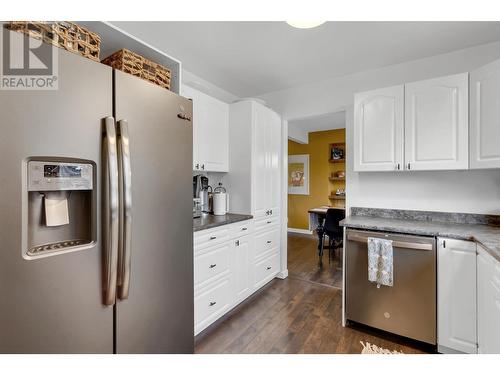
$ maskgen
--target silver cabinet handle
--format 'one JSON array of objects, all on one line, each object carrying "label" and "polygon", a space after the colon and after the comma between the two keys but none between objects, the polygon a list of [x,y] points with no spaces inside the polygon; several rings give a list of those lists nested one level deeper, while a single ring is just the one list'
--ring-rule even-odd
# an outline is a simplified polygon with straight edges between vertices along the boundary
[{"label": "silver cabinet handle", "polygon": [[216,302],[210,302],[209,305],[210,307],[216,305]]},{"label": "silver cabinet handle", "polygon": [[268,239],[267,244],[271,244],[272,242],[273,241],[269,240]]},{"label": "silver cabinet handle", "polygon": [[235,243],[236,246],[240,246],[240,241],[238,240],[236,240]]},{"label": "silver cabinet handle", "polygon": [[272,221],[268,221],[265,223],[270,224],[272,223]]},{"label": "silver cabinet handle", "polygon": [[267,270],[269,270],[273,268],[271,266],[267,266]]},{"label": "silver cabinet handle", "polygon": [[245,231],[249,228],[246,227],[241,228],[242,231]]},{"label": "silver cabinet handle", "polygon": [[397,163],[397,170],[400,170],[400,163]]},{"label": "silver cabinet handle", "polygon": [[412,169],[411,168],[411,166],[409,162],[407,166],[408,170]]},{"label": "silver cabinet handle", "polygon": [[199,164],[198,163],[195,165],[195,169],[198,170],[199,168]]},{"label": "silver cabinet handle", "polygon": [[105,272],[104,278],[105,284],[103,303],[109,306],[114,304],[116,297],[117,275],[118,253],[119,217],[119,191],[118,172],[117,149],[116,135],[114,117],[106,117],[105,120],[102,146],[103,170],[103,234],[103,250],[104,254]]},{"label": "silver cabinet handle", "polygon": [[217,266],[215,265],[217,264],[210,264],[209,267],[211,269]]},{"label": "silver cabinet handle", "polygon": [[217,238],[216,236],[212,236],[208,239],[213,240]]},{"label": "silver cabinet handle", "polygon": [[[431,243],[405,242],[407,241],[393,241],[392,243],[393,247],[397,248],[401,248],[417,250],[424,250],[428,251],[433,250],[433,244]],[[376,232],[372,236],[368,236],[355,234],[348,234],[347,239],[349,241],[364,243],[368,243],[368,237],[376,237]]]},{"label": "silver cabinet handle", "polygon": [[204,164],[202,164],[201,167],[202,170],[206,169],[205,168]]},{"label": "silver cabinet handle", "polygon": [[118,264],[118,297],[123,300],[128,298],[130,287],[131,259],[131,242],[132,220],[132,201],[131,178],[130,141],[127,120],[119,120],[118,125],[117,147],[119,158],[119,169],[120,181],[119,185],[120,195],[120,210],[119,241]]},{"label": "silver cabinet handle", "polygon": [[272,208],[270,211],[271,216],[273,213]]}]

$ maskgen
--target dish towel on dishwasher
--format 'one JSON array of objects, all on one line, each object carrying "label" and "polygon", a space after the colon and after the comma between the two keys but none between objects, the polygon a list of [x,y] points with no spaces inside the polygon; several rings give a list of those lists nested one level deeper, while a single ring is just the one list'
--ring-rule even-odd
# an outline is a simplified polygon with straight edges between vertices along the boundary
[{"label": "dish towel on dishwasher", "polygon": [[377,283],[377,288],[380,288],[380,285],[393,286],[393,251],[392,240],[388,240],[379,238],[368,237],[368,278],[370,282]]}]

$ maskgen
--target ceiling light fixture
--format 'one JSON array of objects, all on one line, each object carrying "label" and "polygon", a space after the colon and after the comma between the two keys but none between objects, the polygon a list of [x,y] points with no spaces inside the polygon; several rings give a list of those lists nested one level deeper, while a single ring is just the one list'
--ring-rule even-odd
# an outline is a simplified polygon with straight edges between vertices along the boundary
[{"label": "ceiling light fixture", "polygon": [[319,26],[326,22],[327,21],[286,21],[287,24],[295,28],[305,29],[314,28]]}]

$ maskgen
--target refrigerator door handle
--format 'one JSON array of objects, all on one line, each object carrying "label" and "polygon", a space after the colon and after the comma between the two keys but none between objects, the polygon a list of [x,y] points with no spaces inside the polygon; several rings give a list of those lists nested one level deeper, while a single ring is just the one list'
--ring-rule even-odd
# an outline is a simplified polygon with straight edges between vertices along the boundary
[{"label": "refrigerator door handle", "polygon": [[120,120],[118,123],[118,150],[119,158],[120,186],[120,227],[118,260],[119,282],[118,297],[123,300],[128,298],[130,286],[131,258],[131,239],[132,217],[131,167],[130,156],[128,124],[127,120]]},{"label": "refrigerator door handle", "polygon": [[104,278],[105,286],[104,305],[114,305],[116,297],[118,253],[119,216],[119,195],[118,174],[117,147],[115,125],[114,117],[106,117],[103,138],[103,208],[104,212],[103,219],[103,231],[104,233],[103,246],[105,261],[105,270],[106,274]]}]

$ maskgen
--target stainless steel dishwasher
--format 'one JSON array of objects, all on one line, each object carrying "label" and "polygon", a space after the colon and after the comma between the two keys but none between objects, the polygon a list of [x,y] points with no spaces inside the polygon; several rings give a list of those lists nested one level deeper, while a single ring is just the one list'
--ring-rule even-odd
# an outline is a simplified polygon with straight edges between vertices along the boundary
[{"label": "stainless steel dishwasher", "polygon": [[[436,241],[434,237],[427,237],[347,229],[347,238],[345,260],[345,307],[346,319],[417,340],[436,345]],[[393,241],[393,287],[380,286],[368,281],[368,246],[367,242],[369,237],[389,239]]]}]

